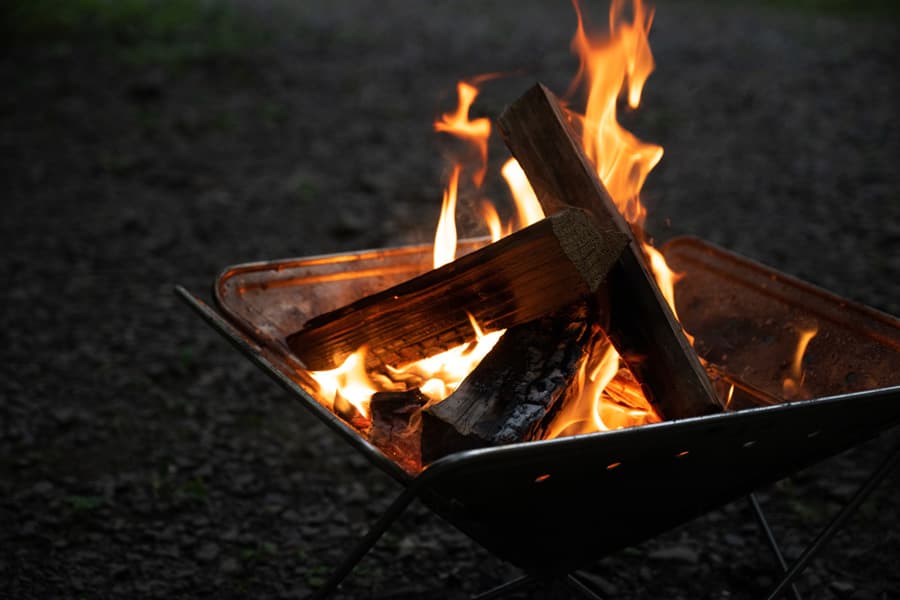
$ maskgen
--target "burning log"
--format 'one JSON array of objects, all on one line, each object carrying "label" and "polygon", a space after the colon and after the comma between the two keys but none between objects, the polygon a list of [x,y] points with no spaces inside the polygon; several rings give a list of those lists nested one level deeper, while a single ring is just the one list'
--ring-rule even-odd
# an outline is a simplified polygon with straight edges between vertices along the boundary
[{"label": "burning log", "polygon": [[582,301],[539,319],[509,329],[492,350],[448,398],[425,409],[422,414],[422,458],[424,464],[452,452],[479,447],[518,442],[533,439],[568,388],[586,354],[588,343],[595,328],[587,302]]},{"label": "burning log", "polygon": [[542,85],[537,84],[506,109],[499,118],[499,126],[505,141],[525,172],[546,214],[550,215],[574,206],[588,211],[592,216],[595,226],[604,236],[617,232],[628,236],[630,242],[609,273],[611,324],[610,335],[622,356],[642,356],[641,362],[629,364],[640,380],[649,386],[661,414],[668,419],[696,416],[720,411],[721,407],[703,369],[648,268],[641,249],[630,227],[619,213],[577,141],[554,95]]},{"label": "burning log", "polygon": [[419,412],[429,399],[417,389],[399,392],[378,392],[372,396],[369,407],[371,412],[371,429],[369,437],[370,441],[381,449],[409,472],[417,472],[421,467],[420,437],[418,428]]},{"label": "burning log", "polygon": [[370,356],[386,364],[397,365],[420,359],[461,344],[472,338],[471,315],[485,331],[506,328],[530,321],[566,306],[596,291],[607,272],[627,244],[627,237],[616,230],[597,231],[586,211],[575,209],[561,212],[448,264],[398,285],[309,320],[302,329],[286,338],[289,348],[312,370],[326,370],[336,367],[349,355],[365,344]]}]

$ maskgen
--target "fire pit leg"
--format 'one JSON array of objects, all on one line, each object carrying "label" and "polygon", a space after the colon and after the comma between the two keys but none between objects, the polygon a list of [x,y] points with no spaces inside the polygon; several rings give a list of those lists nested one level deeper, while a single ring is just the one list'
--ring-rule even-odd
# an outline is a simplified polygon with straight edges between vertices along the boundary
[{"label": "fire pit leg", "polygon": [[383,535],[418,495],[418,486],[410,485],[400,494],[379,518],[375,523],[347,554],[339,566],[333,571],[328,580],[320,590],[311,597],[315,600],[323,600],[332,595],[360,561],[372,548]]},{"label": "fire pit leg", "polygon": [[568,574],[565,580],[570,589],[571,589],[589,600],[604,600],[595,593],[583,582],[574,574]]},{"label": "fire pit leg", "polygon": [[840,510],[794,563],[768,596],[766,600],[775,600],[793,581],[805,568],[808,564],[828,542],[849,517],[853,515],[868,496],[890,473],[900,460],[900,445],[896,445],[888,457],[860,487],[847,504]]},{"label": "fire pit leg", "polygon": [[471,600],[494,600],[508,594],[513,593],[534,584],[536,579],[533,575],[523,575],[519,577],[499,585],[487,591],[472,597]]},{"label": "fire pit leg", "polygon": [[543,580],[536,576],[527,574],[511,580],[483,593],[472,597],[471,600],[495,600],[534,585],[542,583],[547,586],[546,593],[548,598],[555,598],[563,586],[576,593],[587,600],[604,600],[586,585],[574,574],[567,574],[560,577]]},{"label": "fire pit leg", "polygon": [[[751,493],[748,497],[749,502],[756,518],[758,524],[764,535],[771,550],[780,566],[782,575],[788,571],[788,566],[786,562],[763,510],[755,493]],[[791,583],[790,587],[795,600],[803,600],[795,584]]]}]

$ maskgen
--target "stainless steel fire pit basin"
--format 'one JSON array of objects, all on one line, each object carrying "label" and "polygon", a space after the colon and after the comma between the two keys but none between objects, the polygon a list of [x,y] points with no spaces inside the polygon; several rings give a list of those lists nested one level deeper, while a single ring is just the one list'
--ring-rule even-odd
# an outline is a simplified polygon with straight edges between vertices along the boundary
[{"label": "stainless steel fire pit basin", "polygon": [[[795,341],[794,323],[816,321],[820,338],[806,362],[807,384],[815,399],[746,408],[715,415],[665,422],[628,429],[461,452],[443,458],[418,471],[412,472],[314,399],[316,384],[292,355],[283,340],[309,318],[430,269],[430,247],[409,247],[239,265],[226,269],[213,284],[216,309],[180,287],[177,291],[204,319],[375,465],[404,485],[404,491],[335,577],[338,582],[412,500],[418,499],[498,556],[533,574],[566,574],[611,552],[649,538],[893,427],[900,419],[900,321],[831,294],[696,239],[682,238],[669,242],[663,250],[674,269],[685,274],[678,285],[679,311],[687,330],[697,336],[697,348],[742,383],[776,397],[786,364],[778,353]],[[468,241],[464,247],[474,249],[485,241]]]}]

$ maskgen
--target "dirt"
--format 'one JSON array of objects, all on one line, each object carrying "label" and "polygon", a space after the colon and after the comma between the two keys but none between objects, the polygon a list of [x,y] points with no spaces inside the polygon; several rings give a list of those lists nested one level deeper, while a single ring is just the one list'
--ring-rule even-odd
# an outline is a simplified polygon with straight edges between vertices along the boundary
[{"label": "dirt", "polygon": [[[421,7],[397,1],[308,7],[245,0],[211,16],[185,0],[174,20],[140,9],[110,16],[86,0],[88,20],[39,10],[11,22],[0,61],[0,147],[3,190],[2,249],[4,355],[0,385],[0,581],[8,597],[302,597],[321,584],[330,567],[400,490],[203,324],[171,293],[174,283],[205,292],[220,269],[234,263],[428,241],[437,218],[447,149],[430,130],[434,115],[453,108],[456,79],[487,71],[514,74],[486,85],[474,112],[491,118],[536,79],[562,93],[578,66],[567,47],[576,22],[570,6],[528,0],[515,5],[466,1]],[[894,13],[837,13],[730,2],[716,7],[687,3],[659,7],[650,37],[657,63],[639,110],[624,119],[642,138],[662,144],[667,154],[646,185],[650,230],[661,241],[679,234],[697,235],[890,314],[900,314],[900,217],[898,31]],[[590,585],[606,598],[745,598],[762,596],[775,580],[775,566],[743,500],[596,564]],[[354,572],[339,598],[465,598],[517,574],[422,507],[413,508]],[[887,599],[899,591],[898,474],[892,474],[798,582],[810,598]],[[897,439],[895,431],[760,491],[788,558],[794,558]],[[503,188],[494,180],[488,191],[502,200]],[[492,164],[506,157],[495,143]],[[590,13],[602,25],[603,7]]]}]

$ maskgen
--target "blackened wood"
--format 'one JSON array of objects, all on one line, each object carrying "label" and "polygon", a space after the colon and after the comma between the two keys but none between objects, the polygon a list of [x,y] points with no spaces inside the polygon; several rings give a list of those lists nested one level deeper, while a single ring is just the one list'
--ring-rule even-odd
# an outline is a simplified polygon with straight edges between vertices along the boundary
[{"label": "blackened wood", "polygon": [[372,395],[369,406],[371,417],[371,423],[368,439],[409,473],[417,473],[421,468],[420,431],[421,409],[429,400],[417,389],[399,392],[379,392]]},{"label": "blackened wood", "polygon": [[721,411],[714,391],[692,348],[662,295],[647,265],[641,248],[629,226],[619,213],[577,140],[554,95],[542,85],[537,84],[505,110],[499,118],[499,127],[506,143],[524,170],[547,215],[574,206],[587,210],[594,216],[596,225],[601,232],[618,231],[629,236],[629,244],[609,273],[612,338],[623,356],[640,356],[641,360],[629,365],[641,381],[648,385],[658,410],[667,419],[690,417]]},{"label": "blackened wood", "polygon": [[437,269],[398,285],[312,319],[286,339],[290,348],[310,370],[324,370],[336,367],[351,353],[366,345],[374,362],[397,365],[423,358],[466,342],[474,337],[469,315],[486,331],[508,328],[534,319],[565,306],[595,291],[627,242],[627,237],[617,231],[597,232],[585,210],[572,209],[563,211]]},{"label": "blackened wood", "polygon": [[565,392],[586,356],[585,352],[592,328],[587,302],[579,302],[554,313],[507,330],[492,350],[448,398],[425,409],[422,414],[422,457],[425,464],[451,452],[467,449],[529,440],[538,432],[542,423]]}]

